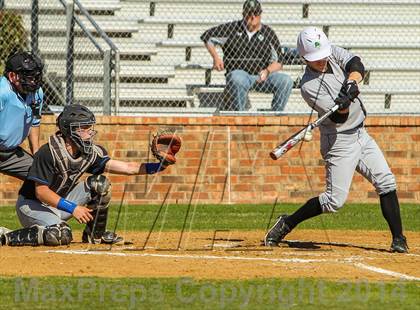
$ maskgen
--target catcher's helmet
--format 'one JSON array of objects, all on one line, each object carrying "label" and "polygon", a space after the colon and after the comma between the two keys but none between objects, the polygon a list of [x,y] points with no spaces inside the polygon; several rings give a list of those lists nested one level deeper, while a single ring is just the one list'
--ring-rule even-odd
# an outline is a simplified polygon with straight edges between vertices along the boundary
[{"label": "catcher's helmet", "polygon": [[[93,127],[96,122],[95,116],[87,107],[77,104],[72,104],[64,107],[63,111],[60,114],[57,119],[57,126],[64,137],[71,139],[77,146],[80,151],[84,154],[92,154],[93,140],[96,133]],[[81,133],[84,129],[89,131],[87,137],[82,137]]]},{"label": "catcher's helmet", "polygon": [[6,77],[9,72],[13,72],[18,74],[22,88],[24,92],[33,92],[37,91],[40,87],[42,82],[43,69],[44,65],[39,57],[32,53],[24,51],[20,51],[12,55],[7,59],[5,69],[5,73]]}]

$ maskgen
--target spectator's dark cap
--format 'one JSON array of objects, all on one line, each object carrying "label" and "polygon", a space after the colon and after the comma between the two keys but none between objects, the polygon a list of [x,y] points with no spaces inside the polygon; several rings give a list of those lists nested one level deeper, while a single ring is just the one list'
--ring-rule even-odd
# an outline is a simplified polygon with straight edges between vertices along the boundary
[{"label": "spectator's dark cap", "polygon": [[33,73],[42,72],[43,68],[43,64],[40,58],[34,54],[26,51],[22,51],[16,53],[12,55],[7,59],[5,68],[5,72],[26,73]]},{"label": "spectator's dark cap", "polygon": [[246,0],[243,5],[243,16],[248,16],[252,15],[257,16],[261,15],[262,11],[261,3],[257,0]]}]

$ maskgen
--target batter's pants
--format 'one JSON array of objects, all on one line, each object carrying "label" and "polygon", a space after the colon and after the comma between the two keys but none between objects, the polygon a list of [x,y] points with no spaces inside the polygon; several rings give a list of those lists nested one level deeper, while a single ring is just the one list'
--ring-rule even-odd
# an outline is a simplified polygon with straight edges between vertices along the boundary
[{"label": "batter's pants", "polygon": [[335,212],[344,205],[348,195],[352,180],[355,170],[363,176],[374,186],[378,195],[381,195],[396,190],[396,185],[395,178],[388,165],[381,150],[373,138],[369,135],[364,127],[360,127],[343,133],[333,134],[321,134],[321,153],[325,161],[326,181],[326,191],[320,195],[319,199],[323,212]]}]

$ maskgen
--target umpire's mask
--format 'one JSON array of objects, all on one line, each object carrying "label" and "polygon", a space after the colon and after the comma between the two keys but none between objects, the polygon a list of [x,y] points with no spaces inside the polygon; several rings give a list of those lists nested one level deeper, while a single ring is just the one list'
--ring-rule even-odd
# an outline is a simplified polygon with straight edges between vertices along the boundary
[{"label": "umpire's mask", "polygon": [[82,154],[87,155],[92,154],[93,148],[93,141],[96,134],[94,127],[96,120],[94,115],[87,107],[77,104],[72,104],[64,107],[62,113],[58,116],[57,121],[57,125],[59,129],[63,136],[69,138],[75,143]]},{"label": "umpire's mask", "polygon": [[19,77],[20,83],[22,87],[23,92],[28,93],[37,91],[41,86],[44,66],[40,58],[34,54],[26,51],[22,51],[14,54],[7,59],[5,69],[5,73],[12,72],[16,73]]}]

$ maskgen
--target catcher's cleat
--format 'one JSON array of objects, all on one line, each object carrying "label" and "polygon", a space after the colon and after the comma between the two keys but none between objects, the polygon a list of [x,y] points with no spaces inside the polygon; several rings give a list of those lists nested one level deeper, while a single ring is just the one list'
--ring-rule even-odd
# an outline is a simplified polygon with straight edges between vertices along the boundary
[{"label": "catcher's cleat", "polygon": [[5,240],[5,236],[4,238],[5,234],[6,234],[11,231],[11,230],[4,227],[0,227],[0,246],[4,245],[6,241]]},{"label": "catcher's cleat", "polygon": [[390,252],[404,253],[408,253],[408,247],[407,242],[405,237],[401,235],[401,236],[394,238],[393,238],[390,250],[392,251]]},{"label": "catcher's cleat", "polygon": [[90,234],[88,234],[85,229],[85,231],[83,231],[82,240],[83,243],[100,244],[114,244],[119,243],[123,241],[123,238],[114,233],[110,231],[105,231],[102,236],[101,238],[92,238]]},{"label": "catcher's cleat", "polygon": [[265,246],[277,246],[278,244],[291,230],[287,224],[285,222],[287,215],[281,215],[265,236],[264,241]]}]

